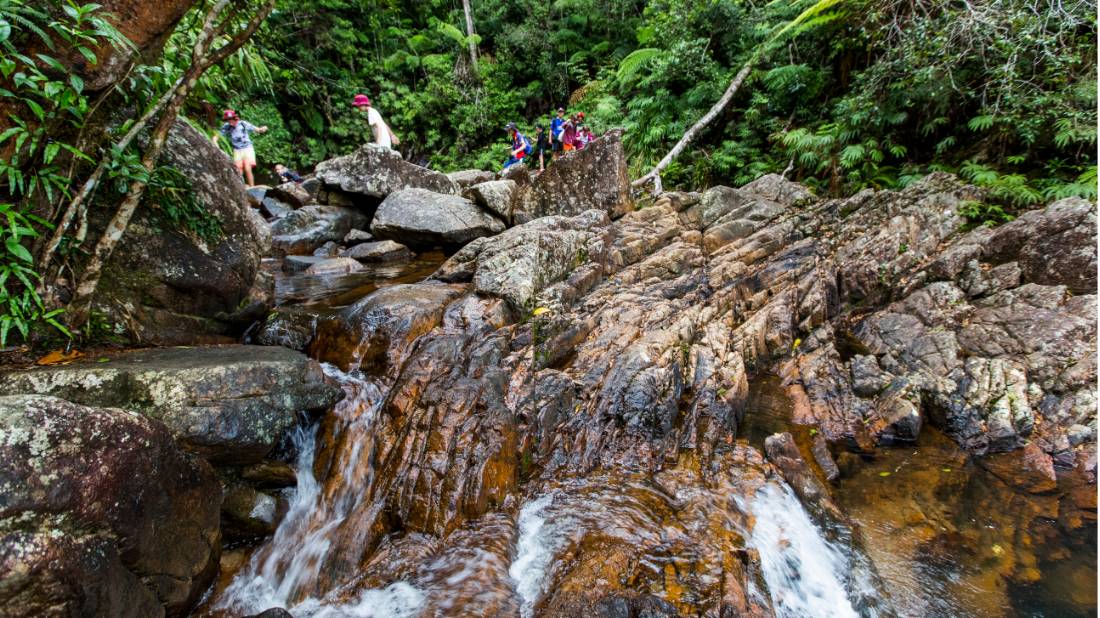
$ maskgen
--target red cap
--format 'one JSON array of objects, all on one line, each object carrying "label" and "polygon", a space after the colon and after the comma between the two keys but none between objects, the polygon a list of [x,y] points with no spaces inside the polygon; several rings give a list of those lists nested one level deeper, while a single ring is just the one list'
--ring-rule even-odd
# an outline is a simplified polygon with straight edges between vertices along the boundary
[{"label": "red cap", "polygon": [[370,104],[370,100],[368,96],[364,94],[358,94],[354,97],[352,105],[358,107],[364,106]]},{"label": "red cap", "polygon": [[582,119],[586,117],[585,116],[584,112],[578,112],[577,117]]},{"label": "red cap", "polygon": [[227,120],[231,119],[238,118],[238,117],[235,111],[230,109],[228,109],[223,112],[223,119]]}]

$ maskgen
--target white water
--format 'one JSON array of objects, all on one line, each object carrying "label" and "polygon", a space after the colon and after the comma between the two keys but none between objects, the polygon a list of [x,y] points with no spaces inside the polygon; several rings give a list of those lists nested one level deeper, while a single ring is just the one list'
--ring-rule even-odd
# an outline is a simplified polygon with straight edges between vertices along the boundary
[{"label": "white water", "polygon": [[755,493],[751,506],[755,519],[748,545],[758,551],[765,581],[777,618],[859,618],[849,598],[844,583],[850,564],[844,553],[826,541],[787,484],[767,484]]},{"label": "white water", "polygon": [[554,495],[548,494],[526,504],[521,510],[518,519],[518,535],[516,556],[509,568],[508,572],[515,585],[515,589],[521,600],[521,615],[525,618],[533,616],[535,604],[541,595],[547,572],[561,541],[556,542],[551,529],[547,524],[545,511],[552,501]]},{"label": "white water", "polygon": [[[291,606],[297,594],[314,582],[331,548],[330,534],[340,525],[365,492],[370,480],[369,476],[363,486],[346,488],[329,504],[325,504],[321,485],[314,475],[313,468],[316,451],[316,427],[308,430],[299,427],[293,438],[300,454],[296,465],[297,483],[288,512],[269,543],[254,554],[248,566],[238,573],[214,607],[252,615],[277,606],[287,609],[294,615],[305,618],[408,618],[417,614],[424,603],[425,594],[407,582],[397,582],[383,589],[365,589],[351,602],[309,597]],[[337,407],[337,413],[348,414],[350,423],[364,425],[362,435],[367,435],[377,411],[371,400],[377,401],[377,388],[372,384],[347,375],[326,363],[324,372],[344,385],[347,396]],[[358,454],[361,444],[355,444],[353,455],[346,460],[346,465],[351,468],[361,462]],[[362,477],[347,469],[344,478]]]}]

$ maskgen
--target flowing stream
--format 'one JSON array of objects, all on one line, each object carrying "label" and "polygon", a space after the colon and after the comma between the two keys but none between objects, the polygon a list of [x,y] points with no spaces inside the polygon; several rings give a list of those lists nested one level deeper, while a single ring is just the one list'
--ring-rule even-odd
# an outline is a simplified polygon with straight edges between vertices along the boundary
[{"label": "flowing stream", "polygon": [[[988,562],[1008,552],[1046,569],[1045,556],[1067,550],[1087,577],[1095,578],[1095,561],[1080,553],[1081,539],[1046,538],[1045,554],[1022,555],[1034,539],[1021,531],[1043,516],[1027,499],[1007,502],[1007,520],[990,520],[968,511],[1004,501],[1005,492],[968,466],[953,444],[929,430],[916,450],[892,449],[858,469],[836,489],[838,503],[862,529],[866,551],[824,531],[780,477],[768,472],[757,450],[766,434],[790,429],[803,446],[813,432],[789,425],[789,403],[772,377],[753,381],[741,442],[733,448],[733,460],[704,475],[700,462],[683,458],[655,475],[627,468],[541,479],[478,517],[452,525],[443,536],[402,529],[387,519],[387,498],[395,489],[385,467],[399,438],[382,410],[391,379],[325,366],[325,372],[347,395],[321,422],[296,431],[297,487],[285,496],[289,505],[277,531],[234,573],[227,573],[200,613],[212,616],[248,616],[278,606],[299,617],[328,618],[492,615],[499,616],[578,615],[569,604],[595,587],[637,602],[636,592],[650,591],[682,614],[717,615],[701,599],[716,598],[748,609],[746,615],[878,618],[894,615],[973,616],[1044,615],[1017,608],[1057,605],[1067,617],[1095,611],[1096,594],[1081,593],[1060,605],[1045,589],[1007,590],[1007,575]],[[990,554],[977,557],[936,548],[952,537]],[[860,574],[875,570],[881,575],[881,581]],[[731,558],[752,551],[756,559]],[[949,494],[962,486],[961,499]]]}]

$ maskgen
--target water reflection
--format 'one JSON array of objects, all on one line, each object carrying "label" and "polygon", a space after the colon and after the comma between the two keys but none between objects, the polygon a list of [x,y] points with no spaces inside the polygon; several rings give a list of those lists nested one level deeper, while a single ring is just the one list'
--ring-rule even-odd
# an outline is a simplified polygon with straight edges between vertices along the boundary
[{"label": "water reflection", "polygon": [[411,261],[373,264],[364,264],[364,270],[348,274],[328,275],[289,274],[282,271],[280,259],[265,259],[262,267],[275,277],[276,305],[288,305],[292,304],[307,305],[341,306],[349,304],[384,286],[401,283],[417,282],[431,275],[446,258],[442,252],[432,251],[419,254]]}]

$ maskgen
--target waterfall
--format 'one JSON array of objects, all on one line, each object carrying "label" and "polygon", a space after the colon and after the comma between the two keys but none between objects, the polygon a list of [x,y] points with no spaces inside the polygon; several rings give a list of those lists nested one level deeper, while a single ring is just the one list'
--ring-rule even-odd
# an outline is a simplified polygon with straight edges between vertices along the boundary
[{"label": "waterfall", "polygon": [[330,557],[335,533],[361,499],[368,495],[373,478],[372,471],[362,469],[364,443],[376,417],[379,394],[377,386],[370,382],[348,375],[329,365],[323,365],[326,375],[340,382],[347,395],[334,411],[346,425],[342,431],[353,432],[354,445],[349,456],[342,460],[344,482],[333,492],[327,492],[314,474],[318,427],[298,428],[292,437],[300,455],[296,464],[297,486],[293,491],[288,512],[269,543],[254,554],[250,562],[233,580],[217,603],[215,608],[251,614],[273,607],[287,608],[296,616],[315,618],[406,618],[417,614],[424,601],[424,594],[408,582],[397,582],[383,589],[366,589],[351,601],[320,598],[306,594],[314,589],[321,569]]},{"label": "waterfall", "polygon": [[755,520],[748,541],[750,546],[758,551],[764,578],[777,618],[803,618],[809,616],[820,618],[858,618],[859,614],[854,608],[845,585],[850,562],[843,549],[836,547],[825,539],[790,488],[785,484],[768,483],[757,491],[750,505]]}]

